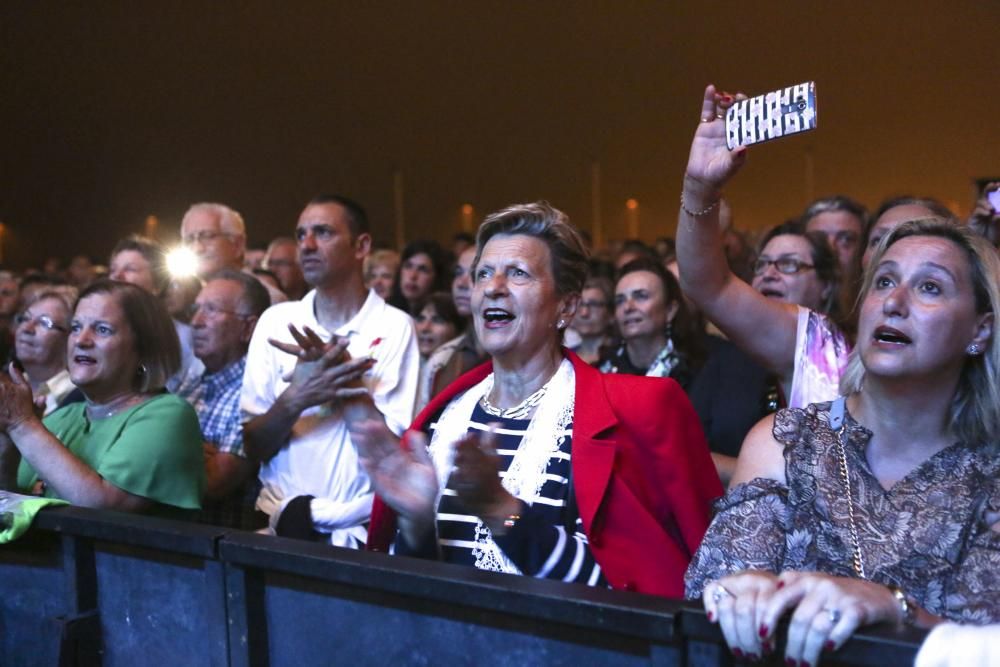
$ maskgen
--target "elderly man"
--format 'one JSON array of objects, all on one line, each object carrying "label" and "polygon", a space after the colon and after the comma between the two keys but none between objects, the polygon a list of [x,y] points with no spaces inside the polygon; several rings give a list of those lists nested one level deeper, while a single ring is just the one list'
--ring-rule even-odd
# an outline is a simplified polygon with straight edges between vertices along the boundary
[{"label": "elderly man", "polygon": [[189,372],[177,392],[195,407],[203,435],[207,483],[203,500],[202,520],[207,523],[245,529],[259,528],[264,523],[255,521],[254,503],[258,486],[252,483],[256,467],[245,456],[239,402],[248,345],[258,319],[269,305],[269,297],[261,284],[251,276],[231,269],[224,269],[210,277],[197,297],[191,322],[194,353],[201,363]]},{"label": "elderly man", "polygon": [[263,263],[263,268],[273,273],[277,279],[280,287],[290,300],[302,299],[308,288],[301,269],[298,264],[296,240],[290,237],[278,237],[270,242]]},{"label": "elderly man", "polygon": [[[182,218],[181,233],[183,244],[193,252],[197,259],[196,274],[203,279],[223,269],[242,270],[246,251],[246,234],[244,220],[239,213],[227,206],[217,203],[199,203],[191,206]],[[264,283],[264,285],[271,297],[271,303],[278,303],[288,300],[284,293]]]},{"label": "elderly man", "polygon": [[[367,358],[368,368],[360,380],[390,428],[399,435],[411,420],[417,384],[419,355],[410,317],[365,288],[361,268],[372,243],[366,214],[358,204],[345,197],[326,195],[313,199],[300,214],[296,230],[299,260],[306,282],[314,288],[302,300],[275,305],[262,316],[250,344],[240,404],[245,416],[244,439],[248,456],[261,461],[260,479],[263,484],[256,507],[270,516],[270,529],[278,535],[326,541],[337,546],[359,547],[364,545],[372,501],[371,483],[362,468],[346,427],[344,406],[336,396],[344,362],[340,352],[344,343],[350,359]],[[325,352],[320,359],[294,353],[295,347],[322,341]]]}]

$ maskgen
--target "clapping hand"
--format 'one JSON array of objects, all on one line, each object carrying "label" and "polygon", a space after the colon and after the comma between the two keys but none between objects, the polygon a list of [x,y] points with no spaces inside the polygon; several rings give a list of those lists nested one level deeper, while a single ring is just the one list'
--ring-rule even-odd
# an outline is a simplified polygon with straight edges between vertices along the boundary
[{"label": "clapping hand", "polygon": [[418,431],[407,431],[403,446],[382,419],[368,419],[348,423],[351,439],[359,454],[360,461],[372,482],[375,491],[400,517],[425,526],[433,521],[438,490],[437,476],[428,452],[426,435]]},{"label": "clapping hand", "polygon": [[[9,377],[0,372],[0,431],[8,432],[30,421],[40,419],[40,411],[33,398],[30,384],[15,364],[11,363],[9,367]],[[41,399],[41,411],[44,411],[44,399]]]},{"label": "clapping hand", "polygon": [[455,491],[458,499],[471,513],[481,518],[495,532],[503,532],[503,520],[510,514],[518,513],[520,502],[503,487],[498,472],[500,458],[495,449],[497,437],[493,430],[483,434],[475,433],[468,434],[457,443],[450,485]]},{"label": "clapping hand", "polygon": [[295,368],[284,379],[289,382],[296,404],[300,411],[313,406],[368,395],[361,381],[362,376],[375,364],[374,359],[367,357],[352,359],[347,351],[348,341],[346,337],[335,337],[327,344],[313,331],[305,326],[301,332],[290,323],[289,330],[297,345],[269,338],[271,346],[297,357]]}]

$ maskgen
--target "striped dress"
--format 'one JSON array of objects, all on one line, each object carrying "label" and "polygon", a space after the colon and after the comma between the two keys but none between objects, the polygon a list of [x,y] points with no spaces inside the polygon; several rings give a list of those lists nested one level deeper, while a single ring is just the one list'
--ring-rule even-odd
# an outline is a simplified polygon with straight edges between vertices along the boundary
[{"label": "striped dress", "polygon": [[[508,559],[525,575],[581,583],[594,586],[608,586],[589,548],[579,515],[574,505],[568,502],[570,495],[571,448],[572,430],[571,426],[559,434],[559,450],[549,459],[543,484],[538,496],[533,499],[521,498],[525,505],[520,519],[504,536],[494,536],[494,541]],[[484,556],[481,541],[488,533],[477,516],[470,515],[457,498],[449,477],[439,501],[437,516],[437,544],[426,544],[417,549],[409,549],[401,538],[397,538],[395,552],[402,555],[438,557],[445,562],[477,566],[482,569],[493,569]],[[489,416],[477,402],[469,424],[469,432],[488,432],[490,424],[499,424],[497,450],[500,459],[499,474],[503,479],[530,424],[530,419],[506,419]],[[438,424],[432,422],[429,429],[432,433]]]}]

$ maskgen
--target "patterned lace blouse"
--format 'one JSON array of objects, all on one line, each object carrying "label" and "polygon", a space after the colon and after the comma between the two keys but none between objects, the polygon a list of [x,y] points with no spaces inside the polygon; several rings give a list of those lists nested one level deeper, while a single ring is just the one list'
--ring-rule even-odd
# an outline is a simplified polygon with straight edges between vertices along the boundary
[{"label": "patterned lace blouse", "polygon": [[[854,510],[866,574],[871,581],[899,586],[931,613],[968,623],[994,623],[1000,621],[1000,536],[986,522],[986,513],[1000,511],[1000,458],[991,447],[971,447],[956,443],[927,460],[886,492],[870,470],[863,451],[872,434],[847,414],[845,418],[845,448],[854,501]],[[854,576],[851,560],[853,545],[849,527],[847,497],[840,475],[835,433],[828,425],[830,402],[777,412],[773,433],[784,448],[788,485],[759,478],[732,488],[715,506],[716,515],[686,574],[686,597],[698,598],[707,582],[745,569],[818,571],[838,576]]]}]

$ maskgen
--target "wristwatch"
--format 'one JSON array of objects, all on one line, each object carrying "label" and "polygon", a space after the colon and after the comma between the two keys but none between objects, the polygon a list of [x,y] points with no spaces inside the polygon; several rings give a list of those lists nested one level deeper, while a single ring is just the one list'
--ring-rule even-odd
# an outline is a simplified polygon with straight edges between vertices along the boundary
[{"label": "wristwatch", "polygon": [[900,609],[902,625],[912,627],[916,625],[917,611],[917,603],[904,592],[900,587],[893,585],[888,585],[887,587],[893,596]]}]

